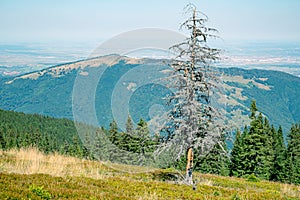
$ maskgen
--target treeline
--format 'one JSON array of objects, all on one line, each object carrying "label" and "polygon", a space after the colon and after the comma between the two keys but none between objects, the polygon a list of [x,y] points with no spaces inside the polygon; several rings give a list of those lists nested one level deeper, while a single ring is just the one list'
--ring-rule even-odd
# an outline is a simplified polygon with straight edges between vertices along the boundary
[{"label": "treeline", "polygon": [[253,101],[251,107],[251,122],[249,127],[245,127],[242,131],[237,130],[235,142],[231,154],[230,171],[230,175],[241,177],[252,174],[262,179],[283,182],[300,184],[300,128],[299,124],[293,124],[287,136],[287,145],[285,145],[283,133],[281,126],[277,129],[269,123],[268,119],[262,116],[262,113],[257,114],[257,109],[255,101]]},{"label": "treeline", "polygon": [[148,127],[147,122],[142,119],[138,122],[136,128],[135,128],[132,120],[130,116],[128,116],[126,127],[126,131],[120,133],[117,123],[114,121],[111,122],[108,130],[103,128],[99,129],[96,129],[96,133],[95,137],[87,137],[84,142],[86,146],[90,151],[93,159],[101,160],[104,161],[108,160],[114,162],[126,164],[137,165],[150,165],[153,161],[153,152],[158,144],[160,138],[156,135],[151,136]]},{"label": "treeline", "polygon": [[0,110],[0,149],[7,150],[14,148],[20,148],[35,147],[45,153],[59,152],[64,155],[68,155],[86,159],[109,160],[115,162],[133,164],[141,164],[145,165],[150,163],[152,158],[152,153],[159,142],[159,136],[151,136],[148,127],[147,122],[141,118],[135,129],[132,119],[128,116],[125,132],[120,132],[116,121],[111,122],[108,130],[102,127],[99,128],[81,123],[78,123],[76,128],[74,121],[67,119],[60,119],[34,114],[27,114],[11,111]]},{"label": "treeline", "polygon": [[[112,120],[108,130],[102,127],[98,128],[83,124],[79,124],[81,139],[79,136],[75,125],[73,121],[66,119],[59,119],[33,114],[35,115],[0,110],[0,148],[6,150],[12,148],[20,148],[34,146],[46,153],[56,152],[81,158],[101,160],[107,160],[115,162],[139,165],[150,165],[153,160],[153,153],[156,148],[164,139],[159,135],[151,135],[146,122],[142,118],[135,126],[130,116],[128,116],[125,131],[121,132],[116,122]],[[251,107],[251,124],[240,130],[236,130],[236,136],[233,146],[229,150],[226,146],[227,142],[225,136],[217,143],[207,155],[199,156],[197,150],[195,150],[194,166],[194,171],[199,171],[203,173],[209,173],[227,176],[246,177],[250,175],[254,175],[260,179],[290,183],[300,184],[300,125],[296,124],[292,125],[285,142],[281,126],[277,129],[269,123],[268,119],[258,112],[255,101],[253,101]],[[186,161],[186,157],[185,156],[168,167],[174,167],[185,171]]]},{"label": "treeline", "polygon": [[57,119],[50,117],[40,115],[36,114],[27,114],[11,111],[0,110],[0,149],[6,150],[14,148],[18,148],[35,147],[42,151],[46,153],[56,152],[60,152],[62,154],[75,156],[79,157],[83,157],[88,155],[88,151],[84,148],[77,134],[77,131],[74,122],[68,119]]}]

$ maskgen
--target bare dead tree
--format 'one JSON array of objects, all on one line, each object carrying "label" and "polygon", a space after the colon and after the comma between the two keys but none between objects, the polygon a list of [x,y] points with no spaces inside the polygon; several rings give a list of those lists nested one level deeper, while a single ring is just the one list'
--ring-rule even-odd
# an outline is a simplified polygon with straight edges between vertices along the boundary
[{"label": "bare dead tree", "polygon": [[220,50],[216,48],[212,48],[208,46],[207,42],[209,38],[216,38],[217,30],[206,26],[207,16],[197,10],[194,5],[190,4],[186,7],[187,13],[191,15],[181,26],[182,29],[186,29],[190,35],[181,43],[170,47],[176,56],[170,65],[171,69],[168,78],[168,87],[174,91],[174,94],[168,98],[170,104],[173,108],[168,114],[168,124],[164,129],[166,137],[165,141],[157,151],[157,154],[168,151],[172,152],[167,155],[173,155],[175,160],[187,152],[186,183],[192,185],[193,183],[192,175],[193,167],[193,150],[196,149],[202,155],[208,152],[220,138],[223,128],[221,117],[217,109],[212,105],[211,101],[212,97],[218,89],[218,85],[219,79],[217,75],[217,71],[210,67],[213,63],[219,59]]}]

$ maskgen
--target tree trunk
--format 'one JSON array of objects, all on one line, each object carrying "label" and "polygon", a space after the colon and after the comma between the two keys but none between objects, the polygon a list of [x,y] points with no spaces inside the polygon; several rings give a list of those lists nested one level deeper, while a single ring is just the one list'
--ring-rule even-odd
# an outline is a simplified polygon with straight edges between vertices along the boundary
[{"label": "tree trunk", "polygon": [[193,169],[193,150],[191,146],[189,149],[188,147],[187,155],[187,159],[186,174],[186,180],[189,185],[192,185],[193,183],[192,175]]}]

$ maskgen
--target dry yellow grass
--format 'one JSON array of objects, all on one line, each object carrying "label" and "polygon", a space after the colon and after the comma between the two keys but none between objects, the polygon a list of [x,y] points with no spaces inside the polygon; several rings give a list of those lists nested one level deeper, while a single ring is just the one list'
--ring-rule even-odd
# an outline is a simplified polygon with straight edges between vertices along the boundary
[{"label": "dry yellow grass", "polygon": [[293,188],[291,188],[291,185],[287,184],[282,184],[280,187],[280,191],[283,195],[284,194],[288,196],[298,197],[300,200],[300,187],[298,187],[298,190],[296,190]]},{"label": "dry yellow grass", "polygon": [[41,152],[35,148],[28,148],[26,149],[12,149],[8,151],[0,151],[0,172],[8,173],[25,174],[48,174],[54,176],[60,177],[71,176],[78,176],[92,178],[97,179],[101,179],[105,177],[110,176],[117,172],[120,173],[140,173],[154,171],[155,169],[147,167],[136,166],[132,166],[107,162],[90,161],[88,160],[62,155],[55,153],[47,155]]},{"label": "dry yellow grass", "polygon": [[4,158],[0,160],[0,172],[8,173],[27,174],[48,174],[54,176],[62,176],[60,177],[69,176],[82,176],[94,178],[99,179],[103,178],[104,174],[100,173],[105,169],[106,173],[109,171],[106,166],[102,163],[89,161],[72,157],[63,156],[56,153],[52,154],[46,155],[40,152],[34,148],[30,148],[26,149],[22,149],[18,150],[14,149],[7,151],[0,151],[0,157]]},{"label": "dry yellow grass", "polygon": [[[300,187],[294,185],[284,184],[266,181],[254,182],[249,182],[245,179],[232,177],[224,177],[215,175],[195,173],[194,177],[197,183],[197,190],[193,191],[191,187],[167,180],[163,181],[163,176],[175,171],[156,169],[152,169],[154,172],[145,173],[149,168],[92,161],[59,155],[57,153],[46,155],[33,148],[25,149],[4,151],[0,151],[0,199],[13,196],[20,199],[27,195],[34,197],[28,189],[30,185],[45,186],[45,190],[49,191],[56,199],[70,199],[143,199],[147,200],[164,199],[232,199],[237,196],[241,199],[300,199]],[[7,188],[7,184],[12,184],[11,188]]]},{"label": "dry yellow grass", "polygon": [[[31,79],[35,80],[47,73],[53,76],[54,77],[59,77],[61,72],[65,71],[69,71],[75,69],[83,69],[87,67],[98,67],[102,65],[112,66],[118,63],[121,59],[125,61],[127,65],[128,64],[138,64],[143,63],[143,59],[132,58],[126,57],[121,57],[117,55],[108,55],[106,56],[98,57],[90,59],[79,61],[73,63],[69,63],[57,66],[49,69],[45,69],[38,72],[34,72],[24,75],[17,77],[14,79],[10,81],[6,82],[6,84],[10,84],[14,82],[15,80],[20,79]],[[87,75],[89,74],[83,73],[79,73],[82,75]]]}]

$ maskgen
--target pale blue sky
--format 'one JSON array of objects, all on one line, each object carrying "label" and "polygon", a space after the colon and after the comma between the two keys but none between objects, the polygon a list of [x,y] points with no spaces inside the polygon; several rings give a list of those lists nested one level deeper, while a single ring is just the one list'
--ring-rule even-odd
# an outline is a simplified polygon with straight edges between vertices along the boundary
[{"label": "pale blue sky", "polygon": [[105,40],[122,32],[140,28],[151,27],[173,30],[177,31],[180,23],[183,21],[182,9],[189,2],[194,3],[198,8],[209,16],[210,20],[210,25],[218,29],[222,38],[226,40],[238,39],[259,40],[291,40],[300,41],[300,0],[197,0],[192,1],[180,0],[149,0],[145,1],[141,0],[90,0],[88,1],[80,0],[0,0],[0,42],[20,42],[75,41],[81,42]]}]

